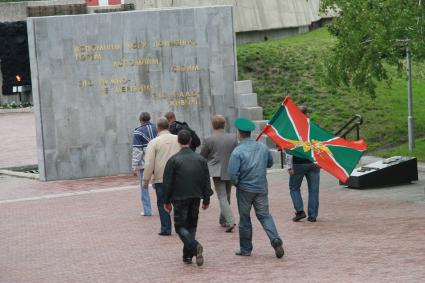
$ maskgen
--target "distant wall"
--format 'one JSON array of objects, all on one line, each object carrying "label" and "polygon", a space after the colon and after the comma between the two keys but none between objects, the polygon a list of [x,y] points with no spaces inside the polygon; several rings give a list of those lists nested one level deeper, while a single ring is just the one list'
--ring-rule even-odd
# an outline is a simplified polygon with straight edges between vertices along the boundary
[{"label": "distant wall", "polygon": [[276,38],[280,38],[303,33],[308,32],[312,27],[321,26],[322,22],[332,18],[332,15],[319,15],[320,0],[126,0],[126,3],[134,3],[136,10],[143,10],[152,8],[169,7],[196,6],[221,5],[222,4],[235,6],[235,27],[237,44],[261,41]]},{"label": "distant wall", "polygon": [[81,4],[86,2],[83,0],[52,0],[50,1],[40,1],[20,2],[16,2],[0,3],[0,22],[26,21],[27,17],[27,6],[43,6],[54,5],[77,4]]},{"label": "distant wall", "polygon": [[137,10],[162,7],[202,6],[215,5],[233,5],[235,8],[235,28],[236,32],[242,32],[270,30],[308,26],[322,18],[319,13],[320,0],[127,0],[126,3],[134,3]]},{"label": "distant wall", "polygon": [[0,3],[0,22],[6,22],[21,21],[26,20],[27,17],[26,8],[28,6],[28,2],[12,2],[8,3]]},{"label": "distant wall", "polygon": [[[136,10],[143,10],[152,8],[169,7],[191,7],[215,5],[233,5],[235,8],[235,29],[237,33],[282,29],[309,26],[323,18],[319,13],[320,0],[124,0],[125,3],[134,3]],[[81,4],[86,2],[83,0],[53,0],[49,1],[41,1],[0,3],[0,22],[11,21],[18,21],[26,19],[26,6],[33,6],[54,5],[69,4]]]}]

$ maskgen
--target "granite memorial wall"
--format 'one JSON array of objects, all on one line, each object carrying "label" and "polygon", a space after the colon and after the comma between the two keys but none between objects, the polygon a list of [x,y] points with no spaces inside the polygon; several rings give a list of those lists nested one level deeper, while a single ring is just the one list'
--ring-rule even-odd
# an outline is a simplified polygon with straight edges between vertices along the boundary
[{"label": "granite memorial wall", "polygon": [[210,7],[162,9],[101,14],[28,18],[28,37],[35,109],[40,180],[54,180],[125,174],[130,173],[132,130],[139,125],[138,116],[141,111],[151,112],[153,122],[168,111],[175,111],[178,120],[188,122],[201,138],[211,133],[210,119],[213,114],[223,114],[231,124],[236,117],[234,86],[236,77],[235,38],[232,6],[214,6]]}]

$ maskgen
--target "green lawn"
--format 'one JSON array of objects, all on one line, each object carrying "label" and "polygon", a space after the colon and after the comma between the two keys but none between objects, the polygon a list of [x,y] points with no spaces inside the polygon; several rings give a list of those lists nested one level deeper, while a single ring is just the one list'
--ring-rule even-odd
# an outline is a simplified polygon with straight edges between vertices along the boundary
[{"label": "green lawn", "polygon": [[[367,95],[358,93],[350,89],[344,88],[331,88],[324,83],[324,65],[325,56],[335,41],[328,33],[325,27],[309,33],[288,38],[251,44],[239,45],[237,49],[238,60],[239,80],[252,80],[254,89],[258,96],[259,103],[264,109],[265,118],[270,118],[285,96],[290,95],[297,104],[306,103],[313,111],[311,118],[323,128],[331,132],[336,132],[353,114],[361,114],[365,120],[360,132],[369,145],[369,152],[390,145],[396,145],[407,141],[407,85],[404,74],[400,78],[395,70],[391,70],[392,80],[391,88],[384,82],[378,83],[377,97],[373,100]],[[425,80],[424,65],[413,63],[412,67],[413,75],[414,114],[416,121],[416,136],[421,137],[425,136]]]},{"label": "green lawn", "polygon": [[425,138],[420,138],[415,141],[415,149],[411,152],[409,152],[407,143],[401,145],[393,148],[380,151],[374,152],[374,155],[383,157],[398,156],[416,156],[419,161],[425,161]]}]

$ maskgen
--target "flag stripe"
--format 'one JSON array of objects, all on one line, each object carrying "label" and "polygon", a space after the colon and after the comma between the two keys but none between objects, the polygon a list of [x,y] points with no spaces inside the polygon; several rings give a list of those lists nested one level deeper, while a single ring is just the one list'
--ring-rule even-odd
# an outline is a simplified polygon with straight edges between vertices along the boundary
[{"label": "flag stripe", "polygon": [[348,141],[342,138],[338,137],[328,141],[324,141],[323,144],[326,145],[332,145],[337,146],[350,148],[358,150],[363,151],[367,149],[367,145],[364,140],[352,141]]},{"label": "flag stripe", "polygon": [[319,152],[321,153],[314,152],[315,158],[318,165],[320,167],[326,171],[330,173],[343,182],[344,182],[348,179],[349,175],[345,170],[345,169],[338,164],[338,163],[332,156],[325,152]]},{"label": "flag stripe", "polygon": [[284,102],[288,116],[290,119],[297,133],[300,138],[300,140],[307,141],[309,140],[309,119],[306,119],[306,116],[302,113],[291,99],[285,99]]},{"label": "flag stripe", "polygon": [[294,144],[288,141],[280,135],[278,131],[272,126],[268,124],[269,125],[266,125],[264,130],[263,131],[267,136],[281,148],[290,148],[294,146]]},{"label": "flag stripe", "polygon": [[289,154],[297,156],[301,158],[305,158],[310,160],[313,162],[315,161],[313,157],[312,156],[312,152],[310,149],[308,152],[304,152],[304,151],[301,147],[295,148],[295,145],[290,141],[281,136],[275,127],[268,124],[264,127],[263,133],[265,134],[279,147],[286,150]]}]

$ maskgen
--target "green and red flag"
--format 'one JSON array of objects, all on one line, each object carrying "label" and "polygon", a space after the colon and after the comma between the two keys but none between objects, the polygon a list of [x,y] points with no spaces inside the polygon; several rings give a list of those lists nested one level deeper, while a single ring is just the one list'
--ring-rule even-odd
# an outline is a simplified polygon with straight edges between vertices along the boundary
[{"label": "green and red flag", "polygon": [[288,153],[292,155],[310,160],[343,182],[346,182],[364,152],[368,148],[364,140],[353,141],[349,141],[329,133],[319,127],[300,111],[290,97],[286,97],[283,101],[279,109],[265,127],[257,138],[257,141],[262,134],[266,134],[269,138]]}]

